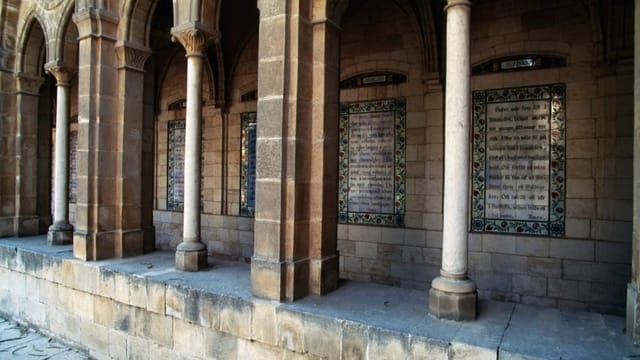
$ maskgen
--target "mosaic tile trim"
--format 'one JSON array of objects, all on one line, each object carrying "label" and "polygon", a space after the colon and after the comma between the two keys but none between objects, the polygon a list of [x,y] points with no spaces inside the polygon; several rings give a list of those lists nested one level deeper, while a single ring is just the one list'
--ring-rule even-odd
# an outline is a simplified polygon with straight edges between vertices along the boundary
[{"label": "mosaic tile trim", "polygon": [[[378,225],[399,226],[404,225],[404,220],[406,197],[405,187],[406,175],[406,140],[405,136],[406,128],[406,102],[404,98],[390,99],[351,103],[341,103],[340,108],[339,153],[339,179],[338,210],[339,222],[343,223],[370,224]],[[355,117],[364,114],[376,114],[381,115],[391,115],[393,119],[393,173],[393,190],[391,211],[386,212],[350,211],[350,155],[350,127]]]},{"label": "mosaic tile trim", "polygon": [[[553,84],[540,86],[473,91],[473,144],[472,189],[471,199],[472,207],[472,232],[528,234],[533,235],[563,236],[565,229],[565,199],[566,139],[565,135],[566,127],[566,109],[565,100],[566,89],[564,84]],[[546,196],[548,216],[548,221],[535,221],[524,219],[518,219],[490,218],[486,216],[487,208],[487,168],[487,105],[502,103],[506,105],[520,103],[525,101],[539,101],[543,104],[548,104],[549,113],[548,118],[548,157],[544,166],[548,171],[548,192]]]},{"label": "mosaic tile trim", "polygon": [[256,140],[257,136],[256,129],[257,112],[247,112],[241,114],[241,164],[240,187],[240,215],[252,217],[255,212],[255,191],[256,169]]},{"label": "mosaic tile trim", "polygon": [[185,137],[185,120],[168,121],[168,147],[167,162],[168,166],[167,177],[167,210],[183,210],[184,206],[184,159]]}]

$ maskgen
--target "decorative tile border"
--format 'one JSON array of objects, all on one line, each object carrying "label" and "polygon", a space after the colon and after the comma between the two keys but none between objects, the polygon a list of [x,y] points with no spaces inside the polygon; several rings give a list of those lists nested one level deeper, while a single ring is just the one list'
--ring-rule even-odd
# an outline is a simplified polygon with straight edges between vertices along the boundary
[{"label": "decorative tile border", "polygon": [[184,175],[185,143],[185,120],[168,121],[168,147],[167,162],[168,166],[167,177],[167,210],[183,210],[184,204]]},{"label": "decorative tile border", "polygon": [[[406,102],[404,98],[391,99],[341,104],[339,138],[339,180],[338,209],[339,221],[343,223],[355,223],[398,226],[404,224],[406,195],[405,191],[406,171],[405,165],[406,157],[405,153],[406,143],[405,135],[406,123]],[[355,202],[360,200],[376,202],[372,208],[377,207],[380,211],[367,211],[365,206],[356,205]],[[366,161],[362,159],[365,155],[372,158],[371,169],[366,175]],[[356,133],[364,139],[352,142],[351,135]],[[368,152],[356,154],[356,150],[366,146]],[[388,174],[389,167],[387,162],[391,162],[392,174]],[[387,138],[389,131],[393,133],[391,141]],[[393,149],[384,149],[391,142]],[[374,152],[375,145],[379,145],[379,152]],[[382,122],[391,120],[391,124],[384,125]],[[365,175],[360,179],[356,173]],[[376,170],[380,175],[372,174]],[[389,197],[389,191],[394,193]]]},{"label": "decorative tile border", "polygon": [[255,190],[256,168],[256,140],[257,136],[256,129],[257,112],[247,112],[241,114],[241,159],[240,190],[240,216],[254,216],[255,210]]},{"label": "decorative tile border", "polygon": [[[566,91],[564,83],[539,86],[473,91],[473,153],[472,176],[472,232],[483,232],[510,233],[538,235],[563,236],[565,228],[565,162],[566,158],[565,129],[565,97]],[[486,138],[489,124],[488,107],[492,106],[499,111],[503,103],[505,111],[514,106],[527,109],[530,105],[548,107],[547,124],[543,132],[536,132],[530,143],[534,146],[535,136],[545,137],[548,141],[535,149],[549,149],[546,158],[534,160],[518,156],[518,150],[528,145],[526,141],[508,144],[499,160],[492,162],[494,169],[487,169],[489,147],[486,142],[497,140],[497,136],[510,138],[513,133],[503,128],[491,128],[493,140]],[[489,202],[487,196],[487,188],[493,180],[503,184],[508,181],[505,202],[495,197]],[[526,219],[512,214],[520,215],[530,210],[532,206],[535,212],[541,206],[546,206],[546,219]],[[497,218],[488,216],[488,205],[504,207],[507,217]],[[537,118],[525,112],[521,117],[535,126],[542,126],[534,122]],[[538,192],[536,196],[534,190],[527,192],[526,189],[548,189],[545,193]],[[495,169],[507,166],[507,176]],[[513,208],[513,196],[517,197],[517,210]],[[546,170],[543,175],[536,174],[536,169]],[[546,201],[546,205],[532,205],[539,201]],[[513,182],[513,177],[522,178],[522,182]],[[541,184],[540,180],[547,179],[548,183]],[[518,195],[519,190],[528,195]],[[513,169],[524,169],[523,173]],[[541,217],[528,215],[529,218]]]}]

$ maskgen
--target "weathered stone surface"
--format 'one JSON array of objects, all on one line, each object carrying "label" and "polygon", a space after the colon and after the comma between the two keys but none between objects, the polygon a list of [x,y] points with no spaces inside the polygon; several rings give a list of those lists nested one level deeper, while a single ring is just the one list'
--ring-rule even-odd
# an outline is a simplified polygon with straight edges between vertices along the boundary
[{"label": "weathered stone surface", "polygon": [[429,312],[434,315],[440,318],[460,321],[461,320],[474,320],[477,315],[477,293],[463,294],[448,293],[441,291],[432,288],[429,292]]}]

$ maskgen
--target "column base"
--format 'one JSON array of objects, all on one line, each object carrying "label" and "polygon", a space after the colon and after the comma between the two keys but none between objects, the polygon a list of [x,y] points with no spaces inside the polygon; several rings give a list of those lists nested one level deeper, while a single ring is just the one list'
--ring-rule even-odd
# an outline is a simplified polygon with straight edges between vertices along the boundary
[{"label": "column base", "polygon": [[309,259],[279,261],[272,259],[253,256],[251,263],[251,272],[252,294],[257,297],[278,301],[294,301],[309,294]]},{"label": "column base", "polygon": [[626,334],[632,341],[636,345],[640,344],[640,292],[636,284],[632,283],[629,283],[627,288],[626,311]]},{"label": "column base", "polygon": [[196,272],[208,267],[208,258],[206,245],[200,242],[183,242],[178,245],[175,256],[175,266],[177,270]]},{"label": "column base", "polygon": [[469,278],[459,279],[454,279],[443,276],[441,276],[433,280],[431,288],[429,292],[429,312],[433,315],[439,318],[458,321],[469,320],[474,320],[477,316],[477,294],[475,285]]},{"label": "column base", "polygon": [[310,284],[310,292],[316,295],[323,295],[336,289],[338,285],[339,271],[339,259],[337,254],[320,259],[311,259],[310,264],[310,274],[309,278]]},{"label": "column base", "polygon": [[68,223],[55,223],[49,227],[47,235],[47,242],[49,246],[62,245],[69,245],[73,243],[73,226]]}]

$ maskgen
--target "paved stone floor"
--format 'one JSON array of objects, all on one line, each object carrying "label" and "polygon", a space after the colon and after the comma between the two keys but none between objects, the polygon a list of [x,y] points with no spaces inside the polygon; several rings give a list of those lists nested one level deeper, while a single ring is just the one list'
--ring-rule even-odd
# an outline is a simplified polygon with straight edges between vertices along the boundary
[{"label": "paved stone floor", "polygon": [[30,328],[24,327],[10,320],[0,317],[0,359],[35,359],[68,360],[83,360],[89,358],[87,354],[61,343]]}]

